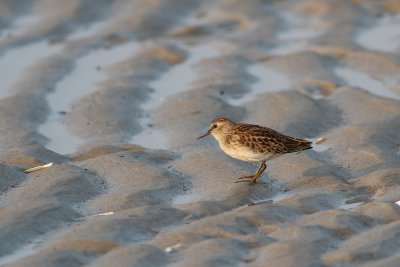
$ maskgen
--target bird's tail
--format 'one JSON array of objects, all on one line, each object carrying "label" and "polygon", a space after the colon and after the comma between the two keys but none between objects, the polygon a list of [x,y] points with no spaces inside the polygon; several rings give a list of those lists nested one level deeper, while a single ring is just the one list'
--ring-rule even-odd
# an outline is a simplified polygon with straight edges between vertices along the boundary
[{"label": "bird's tail", "polygon": [[328,140],[327,139],[326,137],[319,137],[317,138],[307,138],[306,140],[310,142],[312,142],[313,148],[315,151],[319,151],[319,152],[327,150],[330,147],[328,147],[322,144],[324,143]]},{"label": "bird's tail", "polygon": [[305,140],[300,141],[302,142],[298,142],[296,146],[297,150],[297,151],[301,151],[310,149],[314,148],[312,146],[312,142],[307,141]]},{"label": "bird's tail", "polygon": [[306,140],[290,137],[288,137],[288,139],[286,143],[286,147],[288,148],[288,153],[298,152],[300,151],[307,150],[312,148],[312,142]]}]

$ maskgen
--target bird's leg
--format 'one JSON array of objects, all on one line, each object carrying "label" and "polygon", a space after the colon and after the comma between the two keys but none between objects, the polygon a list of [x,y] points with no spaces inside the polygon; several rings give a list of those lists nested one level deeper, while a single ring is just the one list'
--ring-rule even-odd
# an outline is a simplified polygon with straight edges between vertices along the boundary
[{"label": "bird's leg", "polygon": [[257,180],[266,169],[266,161],[262,161],[262,162],[259,168],[254,176],[254,177],[251,182],[252,183],[256,183]]},{"label": "bird's leg", "polygon": [[259,168],[256,172],[257,173],[255,173],[251,175],[244,175],[238,178],[239,179],[254,178],[256,176],[258,177],[265,169],[265,167],[262,171],[263,165],[264,164],[265,166],[265,162],[266,161],[262,162]]},{"label": "bird's leg", "polygon": [[256,183],[256,181],[265,170],[266,168],[266,161],[262,161],[260,166],[256,173],[252,175],[246,175],[239,178],[237,179],[246,179],[250,178],[250,180],[245,180],[235,181],[235,183],[245,182]]}]

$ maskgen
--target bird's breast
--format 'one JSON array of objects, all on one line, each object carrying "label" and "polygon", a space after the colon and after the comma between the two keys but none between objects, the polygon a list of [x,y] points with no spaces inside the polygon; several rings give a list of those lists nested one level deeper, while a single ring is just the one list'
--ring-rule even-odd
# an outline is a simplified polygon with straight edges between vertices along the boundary
[{"label": "bird's breast", "polygon": [[234,144],[228,144],[224,142],[219,142],[219,144],[221,148],[225,153],[234,158],[240,160],[250,162],[259,162],[264,160],[268,160],[268,158],[273,154],[269,154],[257,152],[249,148],[238,143]]}]

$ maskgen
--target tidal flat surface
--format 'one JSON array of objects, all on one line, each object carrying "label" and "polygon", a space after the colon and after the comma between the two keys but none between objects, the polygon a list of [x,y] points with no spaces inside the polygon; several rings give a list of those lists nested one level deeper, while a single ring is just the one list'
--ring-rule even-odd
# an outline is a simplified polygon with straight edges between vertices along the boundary
[{"label": "tidal flat surface", "polygon": [[[400,259],[400,134],[400,34],[399,29],[400,1],[362,1],[311,0],[253,1],[227,0],[205,1],[190,0],[120,1],[94,0],[60,1],[7,1],[0,1],[0,188],[0,266],[292,266],[398,266]],[[290,135],[318,142],[313,150],[280,157],[267,163],[267,170],[257,185],[233,184],[238,176],[255,171],[258,166],[232,159],[225,155],[212,138],[195,140],[214,117],[227,117],[236,121],[264,125]],[[23,170],[52,162],[52,167],[26,174]]]}]

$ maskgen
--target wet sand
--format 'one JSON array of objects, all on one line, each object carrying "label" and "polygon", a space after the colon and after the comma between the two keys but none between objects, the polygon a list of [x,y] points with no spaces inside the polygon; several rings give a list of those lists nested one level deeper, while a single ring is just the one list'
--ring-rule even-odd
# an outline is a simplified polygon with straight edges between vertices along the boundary
[{"label": "wet sand", "polygon": [[[271,1],[180,1],[176,0],[130,1],[83,0],[79,1],[6,1],[0,1],[0,115],[0,266],[339,266],[398,267],[400,259],[400,55],[400,2],[391,0],[337,1],[333,0]],[[228,117],[235,121],[261,124],[296,137],[314,139],[322,137],[326,140],[307,152],[281,157],[269,162],[267,171],[257,185],[234,184],[235,178],[255,170],[255,165],[231,159],[222,152],[212,138],[195,141],[195,137],[206,129],[209,121],[216,117]],[[25,169],[52,162],[52,166],[38,172],[24,173]]]}]

